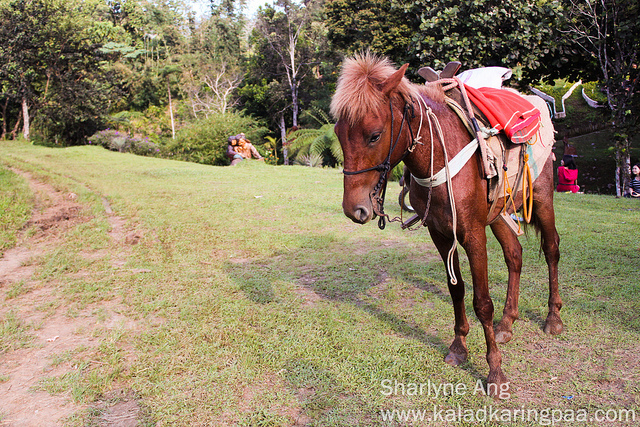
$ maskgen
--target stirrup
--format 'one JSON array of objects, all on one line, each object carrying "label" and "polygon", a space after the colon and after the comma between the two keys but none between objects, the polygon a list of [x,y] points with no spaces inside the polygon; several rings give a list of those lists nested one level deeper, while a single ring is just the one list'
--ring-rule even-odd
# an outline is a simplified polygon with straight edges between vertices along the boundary
[{"label": "stirrup", "polygon": [[401,229],[403,230],[408,228],[416,224],[420,220],[420,216],[417,214],[414,215],[402,224]]},{"label": "stirrup", "polygon": [[500,215],[500,217],[509,227],[514,233],[516,236],[520,236],[525,233],[524,232],[522,228],[516,222],[511,216],[510,214],[503,210],[503,211]]}]

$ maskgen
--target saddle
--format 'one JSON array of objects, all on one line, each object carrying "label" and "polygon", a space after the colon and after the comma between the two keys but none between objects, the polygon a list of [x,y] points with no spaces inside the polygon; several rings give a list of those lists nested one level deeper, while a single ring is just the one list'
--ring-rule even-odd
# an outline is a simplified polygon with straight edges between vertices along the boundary
[{"label": "saddle", "polygon": [[[537,97],[525,96],[508,89],[495,89],[487,90],[483,88],[482,92],[490,92],[490,96],[499,99],[508,98],[514,101],[511,108],[518,109],[518,113],[507,111],[496,113],[491,111],[477,96],[478,89],[456,85],[451,85],[445,92],[448,105],[456,112],[473,137],[477,137],[483,161],[485,177],[488,181],[488,201],[492,204],[487,222],[491,223],[499,218],[503,219],[517,235],[522,234],[520,227],[509,215],[515,211],[514,199],[524,180],[528,180],[530,186],[539,175],[552,150],[554,139],[550,116],[543,100]],[[430,67],[423,67],[417,73],[429,83],[434,84],[452,81],[461,66],[461,62],[449,62],[439,74]],[[513,123],[504,125],[496,118],[496,114],[504,116],[521,116],[514,129]],[[494,209],[498,200],[505,196],[505,205],[498,213]],[[525,114],[520,113],[524,108]]]}]

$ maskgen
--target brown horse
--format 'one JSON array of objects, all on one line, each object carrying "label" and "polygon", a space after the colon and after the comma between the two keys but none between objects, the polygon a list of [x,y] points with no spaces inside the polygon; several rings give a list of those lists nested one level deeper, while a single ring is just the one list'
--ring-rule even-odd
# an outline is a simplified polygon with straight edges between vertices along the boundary
[{"label": "brown horse", "polygon": [[[343,212],[355,222],[363,224],[382,214],[383,192],[389,170],[402,160],[415,178],[431,177],[471,141],[465,125],[446,103],[443,87],[435,84],[419,85],[411,83],[405,78],[406,64],[398,70],[386,59],[367,53],[345,60],[331,107],[332,113],[337,120],[335,129],[344,153],[344,181]],[[465,285],[461,279],[456,241],[464,248],[469,260],[473,285],[473,308],[483,327],[486,341],[489,372],[487,379],[488,393],[502,398],[510,386],[501,369],[501,355],[497,344],[509,341],[512,336],[512,324],[518,317],[519,284],[522,261],[522,248],[515,233],[502,221],[489,221],[488,183],[484,176],[480,154],[475,154],[447,184],[429,188],[419,185],[412,179],[410,186],[410,203],[423,220],[441,256],[447,265],[448,287],[452,298],[455,317],[455,337],[444,360],[453,366],[463,363],[467,356],[466,337],[469,331],[464,302]],[[554,184],[552,158],[548,157],[541,173],[533,184],[533,223],[541,236],[541,243],[549,271],[549,309],[544,328],[545,333],[558,334],[564,329],[559,314],[562,304],[558,290],[557,269],[559,258],[559,238],[556,230],[553,203]],[[489,294],[486,228],[488,224],[502,247],[509,274],[506,301],[501,321],[493,328],[494,305]],[[515,198],[517,208],[523,201],[519,193]],[[501,210],[505,200],[499,200],[497,210]]]}]

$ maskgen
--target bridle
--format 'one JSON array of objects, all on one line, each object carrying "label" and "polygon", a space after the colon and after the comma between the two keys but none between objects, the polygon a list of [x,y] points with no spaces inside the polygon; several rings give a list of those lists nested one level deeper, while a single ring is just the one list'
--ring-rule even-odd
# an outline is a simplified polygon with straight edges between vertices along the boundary
[{"label": "bridle", "polygon": [[[378,227],[384,229],[387,221],[392,222],[398,221],[403,222],[400,218],[391,219],[384,211],[384,199],[386,191],[388,172],[413,152],[418,144],[423,144],[420,140],[423,121],[423,105],[428,124],[431,143],[431,178],[434,178],[434,130],[441,143],[444,156],[445,181],[447,185],[449,202],[451,208],[452,220],[453,243],[446,260],[447,270],[452,284],[458,284],[454,268],[454,259],[457,246],[457,213],[452,185],[452,179],[443,132],[437,117],[431,108],[426,105],[424,99],[418,97],[418,102],[420,106],[420,125],[416,138],[411,127],[411,121],[406,119],[411,111],[411,119],[415,118],[413,103],[405,102],[400,130],[394,142],[393,139],[393,126],[394,122],[393,105],[390,98],[389,103],[391,115],[391,137],[393,142],[390,146],[388,155],[383,162],[376,166],[356,171],[342,171],[346,175],[354,175],[371,171],[380,171],[380,177],[370,196],[375,214],[379,216]],[[405,121],[408,126],[411,138],[411,142],[398,161],[391,165],[391,157],[400,139]],[[427,202],[421,225],[425,226],[431,202],[431,194],[434,184],[426,186],[429,188]],[[382,187],[382,192],[380,196],[377,195]]]},{"label": "bridle", "polygon": [[[391,99],[389,99],[389,105],[391,116],[391,141],[388,154],[382,163],[371,167],[355,171],[342,170],[344,175],[354,175],[377,170],[380,174],[379,180],[370,194],[374,213],[379,216],[378,226],[381,230],[385,228],[387,220],[392,221],[387,214],[384,213],[384,202],[389,172],[409,155],[418,143],[411,127],[411,120],[407,119],[410,113],[411,119],[415,118],[413,103],[405,102],[402,118],[399,131],[394,142],[394,118],[393,105]],[[402,135],[403,128],[406,121],[411,137],[411,142],[408,147],[399,159],[392,164],[391,157]],[[381,195],[377,196],[381,189]]]}]

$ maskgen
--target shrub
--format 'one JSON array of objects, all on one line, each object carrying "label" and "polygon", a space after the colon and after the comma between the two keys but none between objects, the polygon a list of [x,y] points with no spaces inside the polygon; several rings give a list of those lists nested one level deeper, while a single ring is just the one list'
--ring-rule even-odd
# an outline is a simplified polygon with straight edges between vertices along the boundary
[{"label": "shrub", "polygon": [[161,151],[158,145],[150,141],[148,137],[142,138],[132,137],[125,133],[115,130],[108,129],[96,133],[88,138],[88,144],[93,145],[98,145],[113,151],[124,152],[130,152],[139,155],[154,156],[159,155]]},{"label": "shrub", "polygon": [[109,116],[108,122],[110,127],[130,134],[141,135],[145,137],[158,136],[162,136],[171,137],[172,132],[170,118],[167,109],[155,106],[151,106],[143,112],[133,111],[122,111]]},{"label": "shrub", "polygon": [[226,113],[224,114],[216,114],[188,125],[179,130],[176,135],[176,139],[168,143],[167,150],[176,159],[212,165],[228,165],[229,161],[226,155],[227,142],[230,135],[245,133],[248,138],[263,156],[262,137],[269,131],[252,118],[236,113]]},{"label": "shrub", "polygon": [[322,154],[314,153],[309,153],[304,155],[298,155],[295,159],[294,164],[312,167],[323,167],[323,158]]}]

